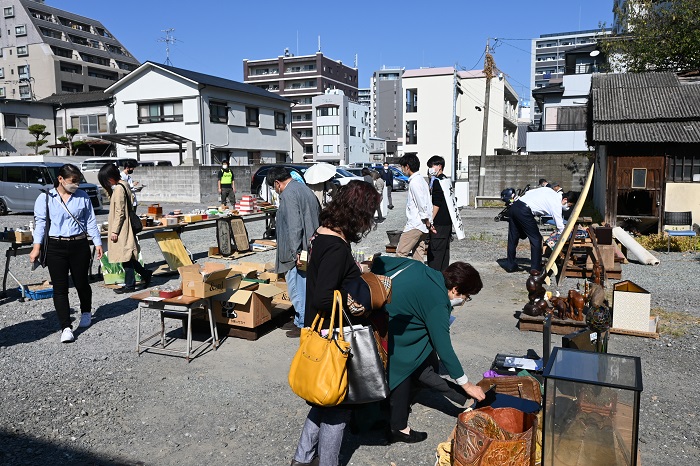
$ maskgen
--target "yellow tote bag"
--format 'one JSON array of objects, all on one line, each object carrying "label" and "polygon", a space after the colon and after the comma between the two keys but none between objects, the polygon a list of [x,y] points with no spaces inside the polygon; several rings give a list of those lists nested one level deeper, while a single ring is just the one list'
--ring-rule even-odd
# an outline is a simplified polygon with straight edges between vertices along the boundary
[{"label": "yellow tote bag", "polygon": [[[336,406],[344,400],[347,393],[348,382],[347,375],[347,359],[350,352],[350,344],[344,340],[342,318],[342,295],[337,289],[334,293],[334,298],[327,336],[323,337],[320,332],[325,320],[318,313],[311,326],[301,330],[300,345],[292,361],[289,373],[288,380],[293,392],[308,402],[321,406]],[[334,327],[340,329],[336,337],[333,331]],[[336,316],[339,321],[336,325]]]}]

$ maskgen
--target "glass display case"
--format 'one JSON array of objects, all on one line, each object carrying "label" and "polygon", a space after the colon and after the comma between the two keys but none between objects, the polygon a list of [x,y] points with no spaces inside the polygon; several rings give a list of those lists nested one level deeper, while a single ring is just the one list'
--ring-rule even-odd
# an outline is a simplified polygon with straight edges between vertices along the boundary
[{"label": "glass display case", "polygon": [[545,381],[542,466],[625,465],[636,466],[638,450],[639,403],[642,384],[641,359],[637,357],[584,351],[558,347],[553,350],[543,374]]}]

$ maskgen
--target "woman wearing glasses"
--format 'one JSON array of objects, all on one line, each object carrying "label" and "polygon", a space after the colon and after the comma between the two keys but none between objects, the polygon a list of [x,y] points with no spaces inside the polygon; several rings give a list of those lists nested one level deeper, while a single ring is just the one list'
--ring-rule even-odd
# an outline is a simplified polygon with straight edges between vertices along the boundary
[{"label": "woman wearing glasses", "polygon": [[[457,404],[464,405],[469,397],[481,401],[485,396],[481,388],[469,382],[451,344],[449,328],[452,309],[463,304],[480,291],[483,285],[478,272],[469,264],[457,261],[441,272],[430,268],[412,259],[380,256],[373,263],[372,272],[382,275],[392,276],[392,301],[385,306],[389,316],[388,335],[388,352],[389,356],[388,373],[390,412],[390,431],[388,441],[393,442],[415,443],[427,439],[426,433],[413,430],[407,425],[414,384],[438,390]],[[447,382],[438,375],[438,364],[441,360],[455,384]]]}]

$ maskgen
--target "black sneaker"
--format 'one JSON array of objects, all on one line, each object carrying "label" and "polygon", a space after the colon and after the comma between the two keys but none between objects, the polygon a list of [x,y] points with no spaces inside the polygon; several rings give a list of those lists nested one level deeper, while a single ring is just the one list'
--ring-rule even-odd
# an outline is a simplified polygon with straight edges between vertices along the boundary
[{"label": "black sneaker", "polygon": [[428,436],[426,432],[421,432],[411,429],[409,434],[406,434],[398,430],[390,430],[389,441],[391,443],[395,443],[399,442],[408,443],[418,443],[426,440]]},{"label": "black sneaker", "polygon": [[117,294],[122,294],[131,293],[135,292],[135,286],[123,286],[125,287],[118,288],[113,291]]},{"label": "black sneaker", "polygon": [[301,334],[301,330],[300,328],[295,326],[293,329],[289,330],[286,332],[286,336],[289,338],[299,338]]},{"label": "black sneaker", "polygon": [[148,270],[147,272],[143,274],[142,279],[144,288],[148,288],[149,287],[152,280],[153,272],[153,271]]}]

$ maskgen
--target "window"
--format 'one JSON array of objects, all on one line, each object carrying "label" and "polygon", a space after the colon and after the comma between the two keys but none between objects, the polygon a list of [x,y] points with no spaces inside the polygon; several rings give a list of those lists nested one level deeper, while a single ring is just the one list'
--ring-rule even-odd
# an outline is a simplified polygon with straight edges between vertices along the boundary
[{"label": "window", "polygon": [[6,18],[15,16],[14,15],[14,6],[4,7],[4,17]]},{"label": "window", "polygon": [[275,163],[283,163],[287,161],[287,154],[283,152],[277,152],[275,155]]},{"label": "window", "polygon": [[581,131],[586,129],[587,119],[586,108],[582,106],[576,106],[574,107],[550,107],[545,110],[545,121],[544,130],[555,131]]},{"label": "window", "polygon": [[30,86],[26,85],[20,85],[19,87],[20,99],[24,100],[31,99],[32,95],[31,94]]},{"label": "window", "polygon": [[246,107],[246,125],[250,126],[259,127],[259,108],[255,107]]},{"label": "window", "polygon": [[339,135],[339,126],[337,125],[328,125],[326,126],[318,126],[317,131],[317,135]]},{"label": "window", "polygon": [[22,36],[27,35],[26,25],[20,25],[15,27],[15,32],[16,36]]},{"label": "window", "polygon": [[210,121],[216,123],[228,123],[228,107],[226,103],[210,101],[209,103],[210,115]]},{"label": "window", "polygon": [[17,56],[27,56],[28,54],[28,50],[27,46],[18,46],[17,49]]},{"label": "window", "polygon": [[333,146],[331,145],[324,145],[323,148],[323,152],[326,153],[333,153]]},{"label": "window", "polygon": [[65,135],[63,121],[63,117],[56,117],[55,124],[55,129],[57,138],[58,137]]},{"label": "window", "polygon": [[10,128],[28,129],[28,116],[24,115],[8,114],[4,114],[5,127]]},{"label": "window", "polygon": [[68,58],[73,58],[73,54],[72,50],[62,48],[53,46],[51,46],[52,52],[53,50],[54,55],[61,57]]},{"label": "window", "polygon": [[417,144],[417,121],[406,121],[406,144]]},{"label": "window", "polygon": [[21,79],[28,79],[29,77],[29,66],[27,65],[21,65],[20,67],[19,65],[17,69],[18,73],[18,77]]},{"label": "window", "polygon": [[106,115],[89,115],[71,116],[71,124],[72,128],[79,129],[80,134],[102,133],[107,132],[107,126]]},{"label": "window", "polygon": [[332,107],[325,107],[317,108],[317,116],[337,116],[339,113],[339,108],[336,106]]},{"label": "window", "polygon": [[646,189],[646,184],[647,170],[644,168],[634,168],[632,171],[632,180],[631,187],[635,189]]},{"label": "window", "polygon": [[222,162],[230,160],[230,155],[229,151],[221,150],[212,150],[211,153],[212,161],[211,159],[212,164],[217,165],[221,165]]},{"label": "window", "polygon": [[357,134],[356,127],[352,126],[350,126],[349,129],[349,135],[352,136],[356,136]]},{"label": "window", "polygon": [[409,113],[417,112],[417,89],[406,89],[406,112]]},{"label": "window", "polygon": [[175,122],[183,121],[183,110],[182,101],[172,101],[168,102],[161,102],[138,104],[138,123]]},{"label": "window", "polygon": [[0,67],[0,78],[4,78],[4,67]]},{"label": "window", "polygon": [[278,129],[282,130],[286,129],[286,114],[282,112],[275,112],[275,128]]},{"label": "window", "polygon": [[22,167],[6,167],[6,174],[5,181],[10,182],[23,182],[22,177]]},{"label": "window", "polygon": [[700,155],[696,154],[681,154],[681,155],[668,156],[667,171],[667,181],[676,182],[692,182],[694,175],[700,175]]},{"label": "window", "polygon": [[83,85],[81,84],[74,83],[62,81],[61,86],[62,92],[83,92]]},{"label": "window", "polygon": [[258,151],[248,151],[248,161],[249,165],[260,164],[261,162],[261,153]]},{"label": "window", "polygon": [[6,96],[6,92],[5,87],[0,87],[0,98],[5,98]]}]

